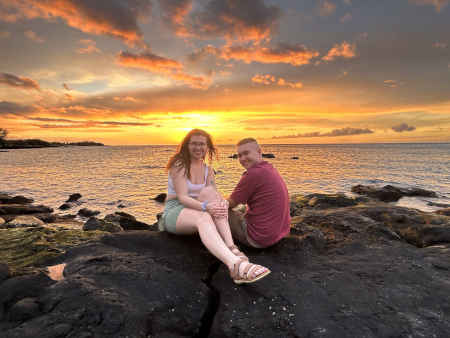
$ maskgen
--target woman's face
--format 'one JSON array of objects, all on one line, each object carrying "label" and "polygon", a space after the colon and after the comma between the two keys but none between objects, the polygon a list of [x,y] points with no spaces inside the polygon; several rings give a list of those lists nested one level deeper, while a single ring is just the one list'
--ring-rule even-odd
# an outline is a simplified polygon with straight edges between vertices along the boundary
[{"label": "woman's face", "polygon": [[200,135],[194,135],[190,137],[189,145],[189,149],[191,158],[200,159],[204,157],[202,156],[205,156],[207,149],[207,140],[206,136]]}]

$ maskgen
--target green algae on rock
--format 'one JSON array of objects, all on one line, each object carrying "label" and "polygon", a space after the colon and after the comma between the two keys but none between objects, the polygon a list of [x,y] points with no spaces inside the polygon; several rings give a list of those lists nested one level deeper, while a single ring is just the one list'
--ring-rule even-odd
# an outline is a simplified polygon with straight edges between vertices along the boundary
[{"label": "green algae on rock", "polygon": [[77,229],[63,229],[60,227],[46,226],[42,227],[7,229],[0,229],[0,260],[8,265],[10,268],[15,269],[27,266],[41,262],[47,259],[64,253],[68,247],[92,241],[99,241],[100,237],[106,233],[102,231],[85,231]]}]

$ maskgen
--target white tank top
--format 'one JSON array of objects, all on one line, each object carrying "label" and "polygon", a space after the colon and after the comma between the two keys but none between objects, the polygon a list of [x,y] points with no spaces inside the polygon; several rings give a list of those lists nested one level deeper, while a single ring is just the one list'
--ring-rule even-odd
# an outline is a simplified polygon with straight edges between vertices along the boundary
[{"label": "white tank top", "polygon": [[[199,194],[202,189],[206,187],[206,181],[208,173],[208,167],[205,163],[205,175],[204,182],[201,184],[192,184],[188,178],[187,175],[185,176],[187,185],[188,192],[188,196],[196,198]],[[177,194],[174,188],[173,182],[169,171],[168,180],[168,195],[177,195]]]}]

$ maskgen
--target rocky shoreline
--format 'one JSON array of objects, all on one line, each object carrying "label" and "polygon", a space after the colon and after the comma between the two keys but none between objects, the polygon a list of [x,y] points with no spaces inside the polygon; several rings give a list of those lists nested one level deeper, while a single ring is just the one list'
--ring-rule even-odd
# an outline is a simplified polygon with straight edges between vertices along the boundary
[{"label": "rocky shoreline", "polygon": [[[28,198],[0,195],[0,250],[0,337],[251,337],[255,336],[278,337],[448,337],[450,325],[450,208],[431,213],[392,205],[379,201],[392,199],[386,193],[398,194],[397,190],[390,187],[360,187],[361,197],[349,198],[342,194],[330,195],[316,194],[291,196],[291,234],[276,245],[264,250],[242,248],[250,260],[271,268],[272,274],[260,282],[241,286],[235,285],[223,265],[206,250],[197,236],[175,236],[165,232],[158,232],[155,226],[143,223],[124,213],[111,214],[102,219],[92,216],[77,229],[69,228],[73,218],[56,215],[44,206],[33,206]],[[47,266],[64,266],[63,279],[58,281],[50,278]],[[27,227],[11,227],[15,224],[34,224]]]}]

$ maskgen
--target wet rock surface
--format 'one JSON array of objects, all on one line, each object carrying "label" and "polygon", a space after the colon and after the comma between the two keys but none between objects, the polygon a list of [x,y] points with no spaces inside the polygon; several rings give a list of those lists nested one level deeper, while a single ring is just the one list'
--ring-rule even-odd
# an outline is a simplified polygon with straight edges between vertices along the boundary
[{"label": "wet rock surface", "polygon": [[137,221],[133,216],[125,213],[117,212],[114,214],[108,214],[104,219],[105,221],[114,223],[118,225],[124,230],[147,230],[149,229],[149,225],[145,223]]},{"label": "wet rock surface", "polygon": [[[198,236],[176,236],[165,232],[143,231],[126,231],[104,235],[99,242],[72,247],[64,254],[46,261],[46,265],[66,263],[63,281],[23,281],[24,276],[10,277],[6,268],[0,288],[4,311],[0,326],[0,337],[257,337],[447,337],[450,330],[450,236],[450,217],[366,200],[363,204],[339,195],[314,195],[292,197],[294,209],[290,235],[271,248],[262,250],[241,248],[251,261],[269,267],[272,273],[261,281],[245,285],[234,284],[226,268],[205,249]],[[7,287],[24,283],[39,284],[34,294],[21,291],[4,293],[5,282]],[[38,314],[34,304],[39,304]],[[3,270],[0,264],[0,278]]]},{"label": "wet rock surface", "polygon": [[92,210],[91,210],[87,208],[83,208],[78,211],[78,215],[82,217],[89,217],[94,216],[100,214],[100,211]]},{"label": "wet rock surface", "polygon": [[351,188],[351,191],[362,195],[366,195],[377,199],[383,202],[394,202],[398,200],[403,197],[417,197],[415,196],[435,198],[439,196],[433,191],[423,189],[419,188],[399,188],[391,185],[387,185],[382,187],[373,185],[373,186],[358,185]]},{"label": "wet rock surface", "polygon": [[97,230],[102,231],[112,232],[123,231],[123,228],[122,228],[118,225],[114,223],[106,221],[102,219],[99,219],[95,217],[90,217],[86,223],[84,223],[82,230],[87,231]]},{"label": "wet rock surface", "polygon": [[6,222],[6,227],[9,228],[33,227],[36,227],[44,225],[43,221],[33,216],[27,215],[20,215],[22,216],[18,216],[13,220],[7,223]]}]

